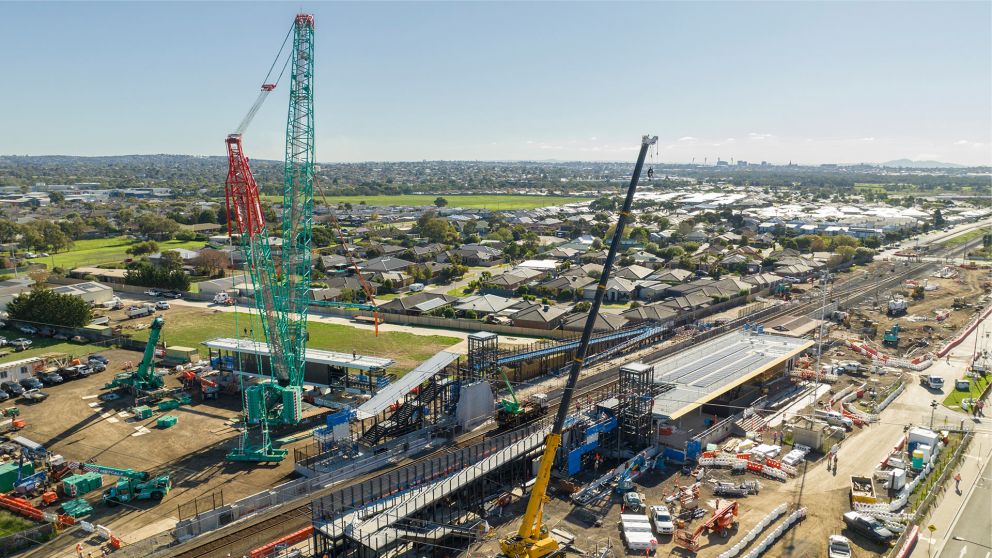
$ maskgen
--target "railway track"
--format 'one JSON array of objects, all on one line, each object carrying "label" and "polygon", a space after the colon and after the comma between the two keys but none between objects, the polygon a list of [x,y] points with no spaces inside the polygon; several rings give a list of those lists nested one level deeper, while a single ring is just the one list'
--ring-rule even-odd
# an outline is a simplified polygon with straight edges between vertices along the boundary
[{"label": "railway track", "polygon": [[[255,548],[308,525],[312,517],[311,502],[341,488],[387,473],[416,461],[430,459],[444,454],[454,448],[450,445],[415,459],[409,459],[390,467],[372,472],[308,495],[305,500],[284,510],[274,511],[270,514],[240,522],[230,531],[211,538],[209,534],[198,538],[197,546],[183,550],[174,547],[151,555],[181,558],[201,558],[227,555],[240,556]],[[890,288],[911,277],[918,275],[935,264],[927,263],[912,264],[885,276],[851,279],[831,291],[828,306],[842,302],[850,304],[884,288]],[[581,396],[612,390],[618,382],[616,378],[620,364],[579,380],[576,395]],[[808,315],[819,313],[823,307],[822,300],[809,300],[794,304],[786,304],[761,316],[760,321],[766,322],[787,315]],[[750,318],[742,317],[716,328],[713,337],[743,326]],[[641,356],[647,362],[657,361],[671,353],[670,346]],[[483,432],[473,436],[457,440],[453,447],[463,447],[479,441],[491,432]],[[561,389],[548,392],[552,410],[556,408],[561,393]]]}]

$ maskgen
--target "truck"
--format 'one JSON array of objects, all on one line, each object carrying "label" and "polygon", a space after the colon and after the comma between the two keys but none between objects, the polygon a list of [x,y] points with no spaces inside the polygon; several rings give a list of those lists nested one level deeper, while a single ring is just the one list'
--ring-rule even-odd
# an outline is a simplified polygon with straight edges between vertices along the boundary
[{"label": "truck", "polygon": [[212,302],[213,304],[226,305],[234,305],[235,299],[234,292],[223,291],[218,293],[213,297]]},{"label": "truck", "polygon": [[133,305],[127,308],[125,312],[127,317],[132,319],[152,315],[155,311],[154,305],[149,303],[145,303],[140,305]]},{"label": "truck", "polygon": [[923,374],[920,379],[921,385],[938,391],[942,390],[944,385],[944,381],[942,377],[929,374]]},{"label": "truck", "polygon": [[132,501],[149,499],[160,501],[171,491],[171,478],[168,474],[152,477],[150,473],[131,469],[124,469],[100,465],[93,463],[85,463],[79,466],[82,470],[117,476],[119,480],[102,493],[102,501],[109,506],[114,506]]},{"label": "truck", "polygon": [[838,411],[818,409],[814,411],[814,417],[823,421],[832,426],[842,427],[846,430],[852,430],[854,426],[853,420],[845,416]]}]

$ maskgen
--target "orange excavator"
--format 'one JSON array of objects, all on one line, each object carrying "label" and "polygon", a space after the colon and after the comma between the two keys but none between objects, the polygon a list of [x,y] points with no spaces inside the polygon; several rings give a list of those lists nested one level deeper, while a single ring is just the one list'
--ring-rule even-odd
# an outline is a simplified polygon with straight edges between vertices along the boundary
[{"label": "orange excavator", "polygon": [[692,533],[683,529],[676,531],[674,538],[674,542],[678,545],[694,553],[698,551],[700,547],[699,539],[703,533],[707,531],[720,532],[723,534],[736,523],[739,509],[738,501],[730,502],[722,508],[718,506],[713,515],[702,524]]}]

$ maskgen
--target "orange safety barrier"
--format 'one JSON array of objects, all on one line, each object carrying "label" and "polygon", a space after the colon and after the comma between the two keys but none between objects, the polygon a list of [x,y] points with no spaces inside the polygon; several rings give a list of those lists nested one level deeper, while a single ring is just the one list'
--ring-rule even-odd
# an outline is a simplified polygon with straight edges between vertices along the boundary
[{"label": "orange safety barrier", "polygon": [[303,541],[310,537],[313,533],[313,527],[309,526],[262,546],[252,550],[248,554],[249,558],[262,558],[271,554],[275,551],[277,547],[284,545],[288,547]]},{"label": "orange safety barrier", "polygon": [[738,459],[750,460],[750,453],[740,453],[735,456]]},{"label": "orange safety barrier", "polygon": [[747,465],[747,469],[750,471],[754,472],[758,472],[760,473],[763,469],[763,465],[760,463],[755,462],[751,462],[749,461]]},{"label": "orange safety barrier", "polygon": [[706,451],[702,453],[702,457],[707,458],[712,458],[716,457],[717,453],[714,451]]},{"label": "orange safety barrier", "polygon": [[766,458],[766,460],[765,464],[770,467],[777,469],[781,469],[781,462],[770,458]]}]

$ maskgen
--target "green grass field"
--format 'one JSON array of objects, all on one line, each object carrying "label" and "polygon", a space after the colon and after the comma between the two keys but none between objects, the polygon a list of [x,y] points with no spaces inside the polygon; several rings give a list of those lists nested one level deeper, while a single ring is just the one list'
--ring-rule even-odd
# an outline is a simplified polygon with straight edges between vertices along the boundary
[{"label": "green grass field", "polygon": [[[442,195],[449,203],[449,207],[455,207],[469,209],[515,210],[520,209],[529,209],[585,201],[590,198],[563,196],[494,195]],[[437,196],[431,195],[383,195],[381,196],[328,196],[327,203],[350,203],[357,206],[363,201],[370,206],[428,206],[432,205]],[[278,202],[282,201],[282,196],[266,195],[262,199],[271,202]],[[322,203],[322,199],[315,197],[315,203]]]},{"label": "green grass field", "polygon": [[0,537],[5,537],[40,525],[27,519],[4,510],[0,510]]},{"label": "green grass field", "polygon": [[73,357],[84,355],[101,350],[103,347],[96,345],[71,343],[38,336],[27,336],[19,331],[11,329],[1,329],[0,336],[6,337],[10,341],[22,337],[26,337],[32,340],[33,344],[30,348],[24,351],[16,352],[9,346],[0,348],[0,363],[9,362],[51,353],[64,353]]},{"label": "green grass field", "polygon": [[[94,266],[102,264],[117,263],[122,261],[129,257],[125,252],[131,245],[140,242],[126,237],[122,236],[111,238],[82,240],[76,241],[71,249],[64,252],[53,254],[48,258],[40,258],[33,261],[67,269],[83,266]],[[182,248],[190,249],[202,247],[205,243],[201,241],[184,241],[173,240],[158,242],[161,251]]]},{"label": "green grass field", "polygon": [[988,232],[988,229],[982,228],[976,228],[964,233],[941,242],[941,246],[950,247],[961,245],[980,237],[984,234]]},{"label": "green grass field", "polygon": [[992,380],[992,376],[986,375],[978,377],[977,381],[973,379],[970,384],[970,391],[961,391],[954,389],[954,380],[950,379],[946,380],[947,389],[951,390],[949,394],[943,401],[943,405],[952,409],[959,409],[962,400],[966,398],[977,398],[986,388]]},{"label": "green grass field", "polygon": [[[308,329],[310,333],[309,347],[350,353],[354,351],[366,355],[391,358],[397,362],[391,370],[395,372],[406,372],[439,351],[459,342],[458,338],[439,335],[424,336],[401,332],[380,332],[378,338],[368,329],[360,329],[345,325],[309,322]],[[174,307],[173,310],[162,313],[166,321],[162,336],[168,344],[197,348],[203,356],[207,354],[207,348],[201,345],[202,341],[217,337],[233,337],[237,329],[251,328],[260,333],[261,324],[250,325],[248,315],[217,311]],[[132,334],[135,339],[147,340],[149,330],[143,329]]]}]

